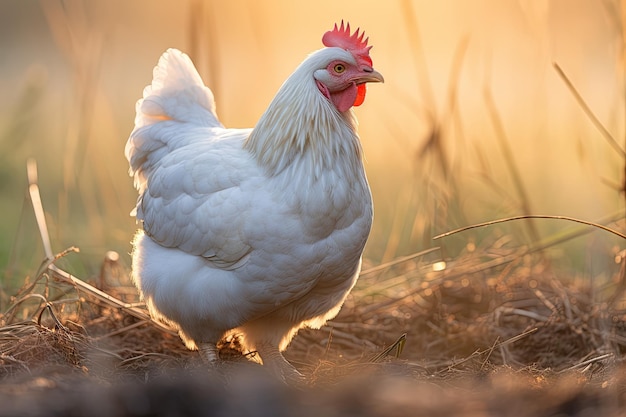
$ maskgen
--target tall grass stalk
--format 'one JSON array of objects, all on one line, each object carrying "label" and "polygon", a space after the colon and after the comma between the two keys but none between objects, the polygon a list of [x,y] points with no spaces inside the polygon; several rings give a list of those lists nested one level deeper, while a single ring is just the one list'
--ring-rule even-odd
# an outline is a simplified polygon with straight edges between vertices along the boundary
[{"label": "tall grass stalk", "polygon": [[[519,198],[520,206],[522,212],[525,216],[529,216],[533,213],[530,200],[519,169],[508,140],[505,128],[502,121],[493,98],[490,88],[486,87],[483,91],[484,100],[495,131],[495,136],[498,142],[508,170]],[[527,228],[531,242],[535,242],[540,239],[540,235],[534,221],[529,217],[525,224]]]}]

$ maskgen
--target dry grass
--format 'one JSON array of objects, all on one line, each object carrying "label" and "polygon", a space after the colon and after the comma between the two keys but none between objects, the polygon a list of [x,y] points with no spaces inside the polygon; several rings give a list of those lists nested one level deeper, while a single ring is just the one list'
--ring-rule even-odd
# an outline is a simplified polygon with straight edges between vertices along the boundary
[{"label": "dry grass", "polygon": [[233,395],[246,387],[250,409],[266,404],[272,412],[266,415],[290,415],[303,404],[328,415],[342,415],[349,410],[355,415],[405,415],[408,411],[442,415],[558,415],[583,415],[590,410],[607,415],[621,415],[626,395],[626,374],[622,363],[626,342],[626,313],[623,303],[625,261],[620,258],[621,270],[611,279],[602,284],[559,276],[541,256],[529,254],[528,248],[512,246],[507,235],[465,253],[440,272],[424,256],[410,257],[387,266],[365,269],[358,286],[338,317],[320,330],[302,330],[290,347],[286,355],[307,377],[307,386],[296,390],[267,380],[260,367],[238,353],[236,340],[224,341],[221,352],[226,363],[220,373],[208,373],[196,353],[187,351],[176,335],[161,324],[153,322],[139,303],[126,270],[120,266],[114,253],[107,254],[99,276],[91,284],[72,276],[47,261],[37,277],[12,298],[12,305],[0,318],[0,396],[18,398],[15,409],[0,410],[0,416],[28,410],[33,415],[50,415],[51,406],[75,411],[94,406],[84,398],[108,398],[110,415],[133,415],[132,404],[144,402],[157,415],[168,415],[159,404],[179,407],[183,397],[188,408],[197,412],[207,407],[235,411],[242,405]]}]

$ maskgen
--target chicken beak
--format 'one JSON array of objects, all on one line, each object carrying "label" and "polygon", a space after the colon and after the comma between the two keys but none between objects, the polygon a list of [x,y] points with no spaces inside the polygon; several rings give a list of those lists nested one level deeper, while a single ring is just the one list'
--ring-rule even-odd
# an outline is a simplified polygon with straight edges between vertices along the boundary
[{"label": "chicken beak", "polygon": [[383,75],[371,68],[366,68],[368,69],[364,69],[362,75],[358,76],[353,80],[358,84],[370,82],[380,82],[384,83],[384,79]]}]

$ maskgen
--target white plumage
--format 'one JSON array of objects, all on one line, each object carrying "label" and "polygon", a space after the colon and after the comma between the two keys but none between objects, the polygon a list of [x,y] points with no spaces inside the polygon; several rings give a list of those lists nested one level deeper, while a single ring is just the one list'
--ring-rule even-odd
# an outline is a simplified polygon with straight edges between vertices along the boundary
[{"label": "white plumage", "polygon": [[[309,56],[286,81],[254,129],[225,129],[217,118],[212,91],[204,85],[188,56],[173,48],[164,53],[154,71],[154,79],[136,105],[135,127],[125,148],[139,196],[135,214],[143,226],[134,239],[133,277],[152,315],[176,326],[188,349],[200,348],[208,362],[217,361],[216,343],[230,332],[240,333],[246,349],[257,350],[264,363],[287,379],[298,375],[280,354],[301,327],[318,328],[337,314],[358,276],[362,252],[372,223],[372,202],[361,159],[361,148],[352,109],[341,111],[336,103],[348,101],[357,89],[364,94],[364,83],[383,79],[354,49],[341,45],[325,47]],[[335,36],[348,38],[342,24]]]}]

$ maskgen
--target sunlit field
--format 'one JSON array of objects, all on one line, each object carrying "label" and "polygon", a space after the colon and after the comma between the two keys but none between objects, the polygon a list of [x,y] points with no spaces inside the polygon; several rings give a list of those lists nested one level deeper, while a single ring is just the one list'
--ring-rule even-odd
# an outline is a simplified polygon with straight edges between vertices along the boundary
[{"label": "sunlit field", "polygon": [[[136,195],[123,150],[134,123],[135,106],[161,54],[171,46],[188,53],[216,98],[218,114],[226,127],[253,127],[284,80],[309,53],[321,47],[321,35],[344,18],[371,38],[373,66],[385,76],[385,84],[369,85],[366,103],[355,109],[375,208],[374,225],[365,251],[363,275],[339,316],[320,330],[301,331],[285,355],[306,377],[310,387],[296,392],[269,381],[237,351],[236,339],[225,342],[222,355],[231,359],[233,386],[281,399],[287,414],[320,395],[336,416],[349,398],[360,415],[407,415],[411,410],[452,415],[582,415],[586,408],[608,415],[624,415],[626,377],[622,372],[626,341],[626,255],[625,248],[626,96],[626,3],[619,0],[395,1],[223,1],[22,0],[0,2],[0,325],[0,397],[37,392],[44,403],[77,381],[89,381],[89,396],[119,381],[132,392],[173,389],[182,379],[195,407],[205,407],[197,392],[213,392],[221,382],[200,372],[201,362],[168,329],[150,321],[128,277]],[[512,217],[517,219],[478,227],[432,239],[460,228]],[[124,391],[106,389],[112,401],[129,401]],[[236,401],[228,396],[214,400],[235,413]],[[358,396],[365,391],[375,406]],[[335,386],[342,397],[324,389]],[[44,405],[32,415],[46,415]]]}]

